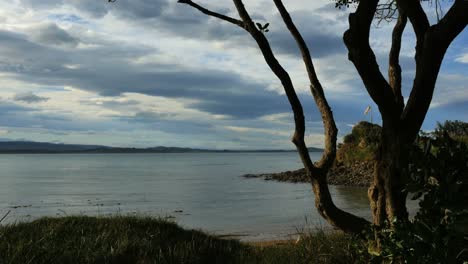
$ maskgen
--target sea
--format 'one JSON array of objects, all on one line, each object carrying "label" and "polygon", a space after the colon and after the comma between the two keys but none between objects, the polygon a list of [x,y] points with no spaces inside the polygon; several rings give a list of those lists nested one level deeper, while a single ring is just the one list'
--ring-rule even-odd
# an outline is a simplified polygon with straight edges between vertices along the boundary
[{"label": "sea", "polygon": [[[245,174],[278,172],[299,169],[301,165],[298,154],[293,152],[250,152],[248,153],[189,153],[99,154],[0,154],[0,218],[8,214],[1,224],[8,224],[34,220],[43,216],[55,217],[77,215],[104,216],[119,216],[133,215],[165,218],[175,222],[185,228],[201,230],[217,236],[236,238],[245,241],[255,241],[285,239],[295,239],[299,233],[331,228],[318,214],[314,206],[314,197],[309,183],[281,183],[255,178],[250,180],[241,176]],[[338,207],[369,219],[370,215],[369,206],[365,188],[330,186],[331,193]],[[319,159],[321,154],[314,151],[311,155],[313,159]]]}]

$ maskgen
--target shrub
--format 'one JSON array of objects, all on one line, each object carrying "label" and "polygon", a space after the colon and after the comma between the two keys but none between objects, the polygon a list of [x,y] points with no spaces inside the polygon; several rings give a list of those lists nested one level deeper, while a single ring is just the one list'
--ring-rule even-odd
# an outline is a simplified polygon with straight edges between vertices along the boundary
[{"label": "shrub", "polygon": [[463,263],[468,260],[468,211],[465,206],[468,199],[468,147],[461,142],[455,141],[447,133],[435,134],[434,138],[419,139],[410,155],[410,163],[404,173],[408,176],[409,180],[406,190],[412,194],[412,199],[420,199],[420,208],[415,217],[412,221],[399,221],[395,218],[393,223],[387,223],[386,227],[379,229],[374,228],[366,234],[369,240],[373,240],[376,233],[380,245],[379,250],[372,250],[376,246],[371,243],[367,252],[361,252],[362,259],[368,260],[372,263]]},{"label": "shrub", "polygon": [[344,163],[349,164],[356,162],[363,161],[370,161],[374,160],[380,143],[381,133],[381,127],[375,124],[370,123],[368,122],[362,121],[354,126],[352,130],[351,134],[346,135],[343,140],[344,143],[340,145],[337,154],[337,160]]}]

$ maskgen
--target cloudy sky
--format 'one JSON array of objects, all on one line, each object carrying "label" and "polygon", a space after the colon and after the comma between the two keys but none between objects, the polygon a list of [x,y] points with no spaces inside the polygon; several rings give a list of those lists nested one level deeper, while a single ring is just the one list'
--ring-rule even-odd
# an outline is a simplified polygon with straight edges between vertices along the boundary
[{"label": "cloudy sky", "polygon": [[[293,128],[291,111],[279,82],[269,70],[254,43],[247,34],[231,25],[200,14],[188,6],[177,4],[175,0],[120,0],[111,5],[105,0],[13,0],[0,2],[0,140],[24,140],[121,146],[176,146],[241,149],[252,148],[293,148],[289,140]],[[301,0],[286,0],[286,4],[309,45],[321,80],[335,114],[341,137],[350,131],[353,124],[370,116],[363,116],[363,111],[371,103],[352,64],[348,60],[341,36],[347,27],[347,11],[335,9],[332,0],[308,1],[307,5]],[[452,119],[468,121],[468,30],[464,31],[449,48],[437,84],[436,93],[423,129],[431,131],[437,121]],[[307,113],[307,141],[310,146],[322,146],[322,128],[319,116],[308,91],[308,84],[304,68],[295,45],[271,2],[267,0],[250,0],[245,2],[255,20],[263,23],[270,22],[270,31],[267,35],[280,59],[293,78]],[[372,45],[381,64],[381,70],[385,73],[392,25],[385,22],[372,27]],[[404,95],[408,96],[414,72],[413,58],[415,41],[410,28],[405,31],[401,60],[404,71]],[[199,0],[201,4],[223,13],[235,16],[232,0],[213,1]],[[429,15],[435,23],[434,7],[426,6]],[[374,121],[379,122],[379,115],[374,109]]]}]

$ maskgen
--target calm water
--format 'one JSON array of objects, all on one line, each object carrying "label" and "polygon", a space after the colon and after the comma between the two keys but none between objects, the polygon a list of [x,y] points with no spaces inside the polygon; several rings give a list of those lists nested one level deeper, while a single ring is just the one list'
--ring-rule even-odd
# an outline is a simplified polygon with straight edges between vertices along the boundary
[{"label": "calm water", "polygon": [[[327,226],[326,222],[322,220],[313,207],[313,196],[309,185],[269,182],[258,179],[246,179],[239,176],[248,173],[274,172],[297,169],[301,166],[297,153],[214,153],[200,154],[187,153],[185,154],[75,154],[53,155],[44,154],[20,155],[0,155],[0,217],[9,210],[12,210],[5,222],[26,221],[42,216],[75,215],[139,214],[166,217],[171,216],[176,222],[185,227],[199,229],[218,234],[234,234],[245,240],[279,239],[292,235],[298,230]],[[365,188],[330,187],[336,203],[342,208],[356,213],[364,217],[369,217],[368,203]],[[312,153],[313,158],[318,158],[319,153]]]}]

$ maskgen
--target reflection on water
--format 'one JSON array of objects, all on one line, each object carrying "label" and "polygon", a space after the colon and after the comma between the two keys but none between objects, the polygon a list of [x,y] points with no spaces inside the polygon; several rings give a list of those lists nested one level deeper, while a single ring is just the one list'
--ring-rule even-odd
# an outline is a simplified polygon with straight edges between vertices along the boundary
[{"label": "reflection on water", "polygon": [[[183,154],[77,154],[55,155],[0,155],[0,214],[12,210],[5,222],[30,220],[42,216],[70,215],[83,214],[89,215],[134,214],[169,217],[185,227],[200,229],[219,234],[245,235],[243,239],[252,240],[282,238],[299,230],[317,227],[327,227],[326,222],[320,218],[313,207],[313,196],[309,184],[292,184],[269,182],[258,179],[245,179],[239,176],[248,173],[275,172],[300,168],[300,162],[296,153],[185,153]],[[365,188],[330,187],[337,206],[369,218],[368,202]],[[313,158],[318,158],[320,153],[311,153]]]}]

